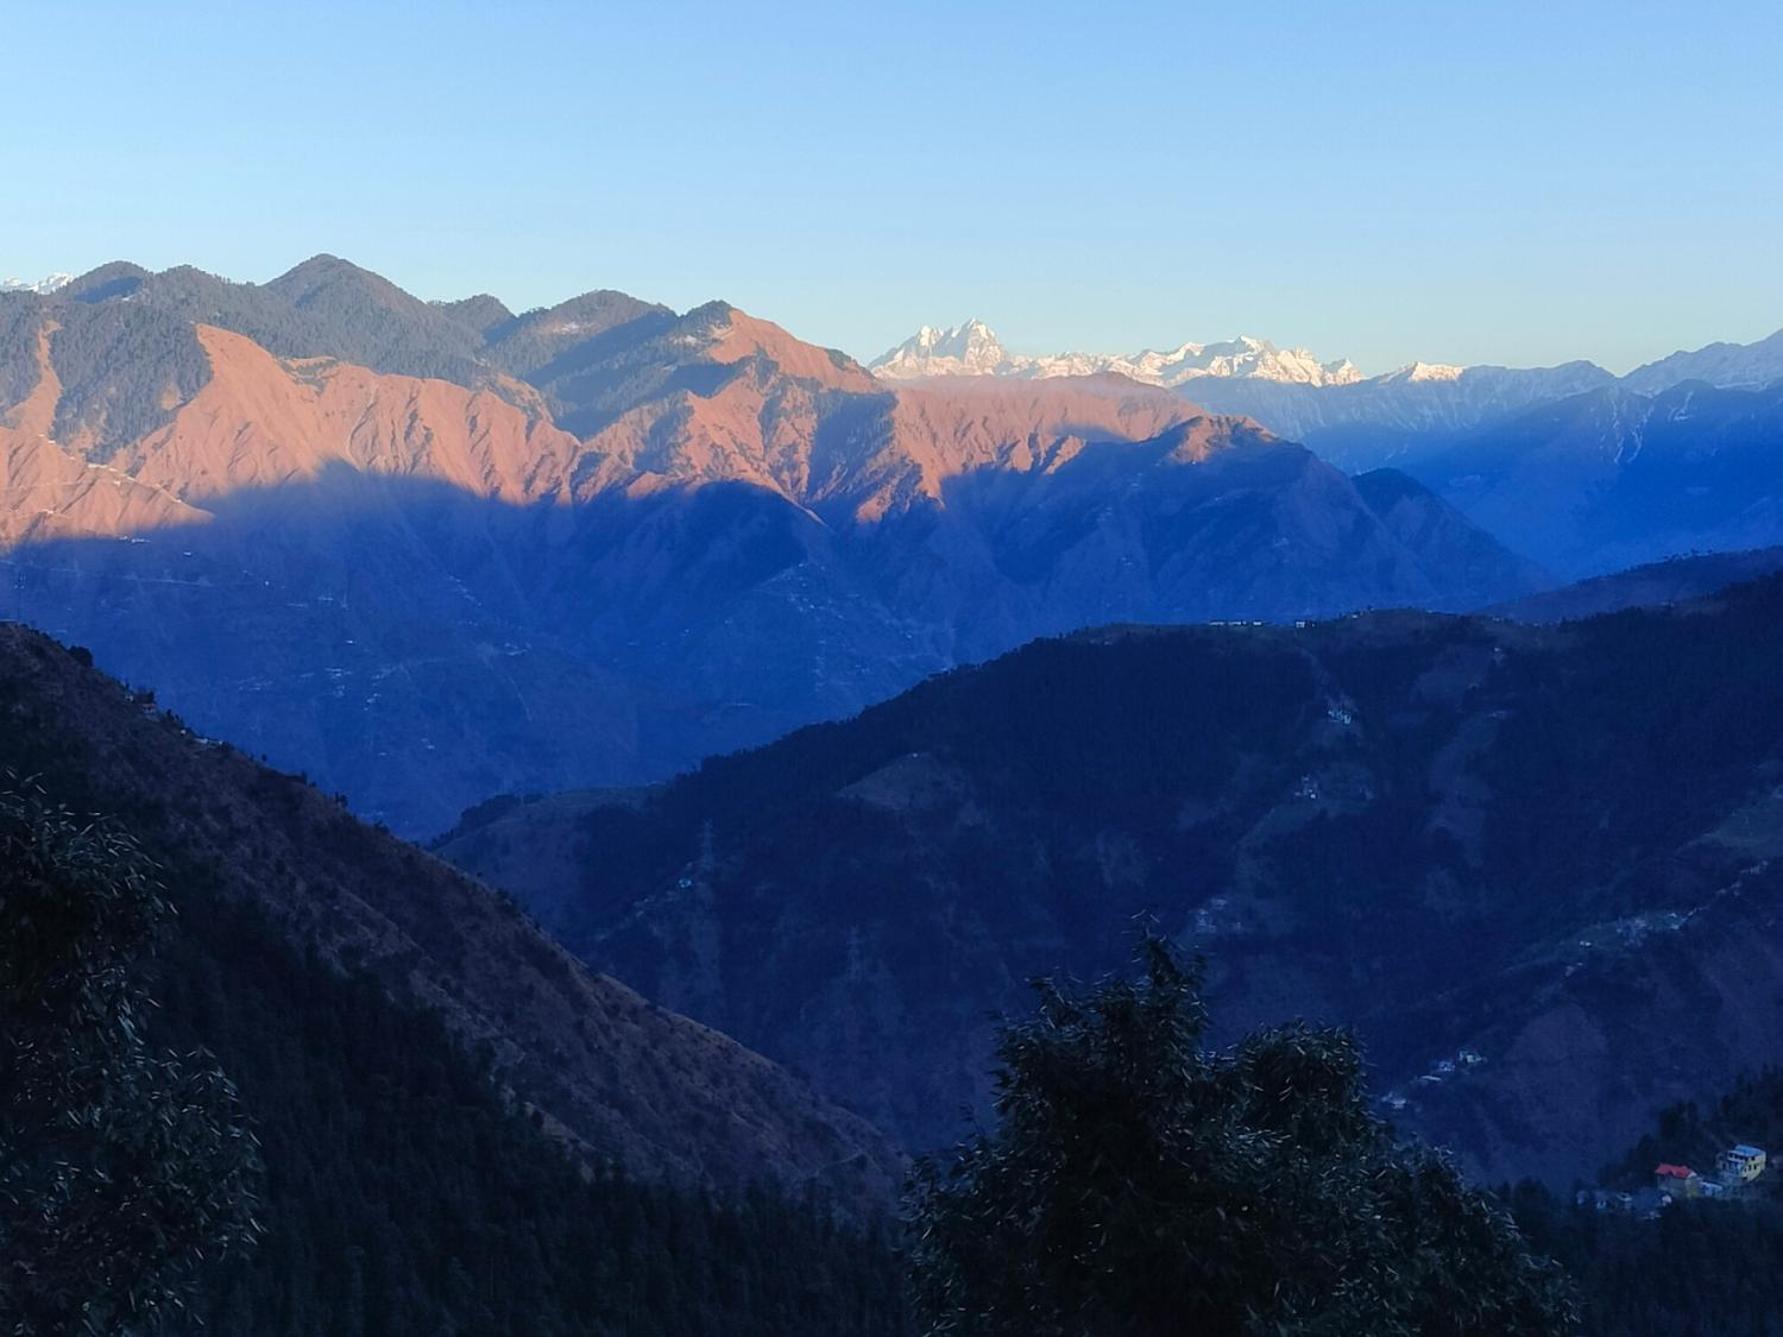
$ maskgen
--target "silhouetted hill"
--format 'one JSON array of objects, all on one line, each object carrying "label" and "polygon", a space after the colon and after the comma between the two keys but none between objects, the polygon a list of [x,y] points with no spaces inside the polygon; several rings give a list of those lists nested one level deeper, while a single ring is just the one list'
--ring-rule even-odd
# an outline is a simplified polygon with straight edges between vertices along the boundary
[{"label": "silhouetted hill", "polygon": [[1133,915],[1152,912],[1170,936],[1209,955],[1219,1017],[1234,1028],[1299,1014],[1357,1026],[1399,1121],[1454,1146],[1480,1174],[1564,1179],[1595,1167],[1663,1105],[1783,1053],[1770,1002],[1783,984],[1783,944],[1774,931],[1782,875],[1783,787],[1783,580],[1769,579],[1703,603],[1546,628],[1411,613],[1366,615],[1312,626],[1110,630],[1036,644],[981,668],[944,675],[847,723],[810,728],[762,750],[707,762],[698,773],[641,797],[517,805],[451,840],[444,852],[518,894],[584,957],[802,1069],[919,1147],[948,1140],[965,1105],[983,1107],[990,1013],[1018,1005],[1030,975],[1108,970],[1122,958]]}]

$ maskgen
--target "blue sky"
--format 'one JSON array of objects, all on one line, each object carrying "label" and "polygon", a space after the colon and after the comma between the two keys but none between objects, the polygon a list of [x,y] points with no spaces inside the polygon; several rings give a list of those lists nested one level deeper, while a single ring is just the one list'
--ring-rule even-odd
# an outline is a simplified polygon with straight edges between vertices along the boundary
[{"label": "blue sky", "polygon": [[685,307],[717,296],[866,358],[923,324],[983,317],[1019,350],[1122,349],[1252,333],[1380,370],[1414,359],[1532,364],[1587,356],[1619,370],[1682,346],[1768,335],[1783,323],[1783,5],[1765,3],[1372,3],[975,5],[934,3],[363,5],[244,6],[15,3],[0,7],[6,118],[0,137],[0,272],[30,276],[122,257],[264,280],[318,250],[343,254],[430,298],[490,290],[519,309],[604,285]]}]

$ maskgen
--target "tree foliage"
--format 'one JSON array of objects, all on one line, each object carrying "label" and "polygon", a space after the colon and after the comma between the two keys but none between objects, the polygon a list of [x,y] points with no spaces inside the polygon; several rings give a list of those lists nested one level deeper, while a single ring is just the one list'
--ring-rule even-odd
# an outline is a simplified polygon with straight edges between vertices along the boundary
[{"label": "tree foliage", "polygon": [[1567,1283],[1554,1265],[1531,1256],[1509,1217],[1432,1153],[1400,1149],[1366,1107],[1358,1049],[1347,1033],[1292,1026],[1258,1032],[1227,1054],[1201,1048],[1207,1022],[1197,973],[1180,965],[1161,941],[1146,940],[1143,975],[1076,996],[1043,983],[1036,1015],[1004,1030],[996,1128],[962,1147],[953,1165],[919,1170],[914,1211],[915,1302],[927,1333],[1049,1337],[1151,1337],[1152,1333],[1423,1334],[1444,1337],[1558,1333],[1572,1330],[1573,1310]]},{"label": "tree foliage", "polygon": [[907,1333],[901,1269],[882,1225],[839,1220],[822,1202],[767,1187],[720,1194],[641,1180],[601,1167],[591,1175],[496,1084],[487,1055],[467,1053],[435,1011],[393,998],[380,979],[293,949],[278,925],[251,904],[197,896],[182,882],[184,915],[162,961],[157,1032],[214,1048],[236,1080],[264,1151],[264,1236],[253,1255],[206,1271],[191,1307],[209,1332],[232,1337],[899,1337]]},{"label": "tree foliage", "polygon": [[0,792],[0,1331],[38,1335],[144,1329],[179,1308],[197,1263],[251,1242],[259,1159],[230,1082],[203,1050],[178,1055],[152,1047],[145,1038],[141,961],[168,912],[148,862],[125,833],[105,823],[83,824],[28,792]]}]

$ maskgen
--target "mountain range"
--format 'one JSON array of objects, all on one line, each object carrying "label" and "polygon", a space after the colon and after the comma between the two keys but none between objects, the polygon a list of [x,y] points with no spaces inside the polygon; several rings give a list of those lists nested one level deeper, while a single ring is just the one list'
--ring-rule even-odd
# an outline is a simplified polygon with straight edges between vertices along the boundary
[{"label": "mountain range", "polygon": [[[1235,1029],[1296,1014],[1358,1026],[1394,1119],[1457,1150],[1477,1175],[1568,1178],[1637,1134],[1653,1110],[1777,1057],[1762,1004],[1783,982],[1770,942],[1783,712],[1769,669],[1783,600],[1783,384],[1761,386],[1774,342],[1677,356],[1619,380],[1585,362],[1539,371],[1416,366],[1383,378],[1248,339],[1103,361],[1011,358],[982,326],[928,333],[875,370],[721,301],[682,311],[606,289],[521,314],[489,295],[429,303],[342,259],[319,255],[264,285],[118,262],[57,284],[0,292],[0,612],[86,650],[0,627],[1,768],[42,777],[79,810],[118,812],[207,904],[250,908],[279,950],[374,979],[388,997],[438,1011],[454,1045],[486,1054],[501,1097],[576,1154],[681,1185],[819,1184],[839,1202],[884,1202],[908,1151],[941,1146],[988,1105],[991,1015],[1019,1007],[1030,975],[1117,967],[1143,914],[1208,959],[1217,1015]],[[1757,549],[1663,563],[1557,590],[1558,581],[1702,549]],[[391,837],[426,834],[475,881]],[[1319,451],[1270,429],[1291,410]],[[517,894],[543,930],[485,884]]]},{"label": "mountain range", "polygon": [[48,295],[72,281],[74,275],[63,273],[52,273],[39,280],[31,281],[13,277],[0,280],[0,293],[15,292],[30,292],[39,295]]},{"label": "mountain range", "polygon": [[1175,387],[1210,378],[1255,379],[1278,383],[1320,386],[1353,384],[1363,377],[1348,360],[1321,362],[1305,348],[1281,349],[1270,343],[1247,336],[1210,344],[1186,343],[1165,351],[1146,350],[1130,355],[1076,353],[1036,356],[1010,354],[984,322],[973,320],[947,330],[924,326],[918,333],[870,363],[868,368],[881,378],[897,380],[952,375],[990,375],[1032,379],[1113,373],[1144,383]]},{"label": "mountain range", "polygon": [[516,316],[492,296],[430,304],[341,259],[319,256],[264,285],[232,283],[197,270],[106,265],[54,291],[0,296],[0,610],[90,647],[105,668],[156,690],[196,726],[346,793],[356,810],[408,834],[438,831],[487,794],[656,780],[713,752],[764,741],[809,720],[846,715],[934,673],[1046,635],[1115,620],[1300,619],[1376,604],[1473,607],[1533,591],[1544,576],[1404,476],[1355,479],[1243,419],[1204,412],[1177,394],[1114,375],[887,384],[850,359],[720,302],[682,313],[607,290]]},{"label": "mountain range", "polygon": [[1534,1174],[1563,1187],[1640,1134],[1658,1108],[1724,1086],[1741,1072],[1783,1060],[1773,1012],[1783,978],[1776,924],[1783,907],[1783,679],[1783,578],[1774,574],[1710,597],[1551,625],[1403,612],[1367,614],[1301,627],[1115,628],[1035,643],[987,665],[939,677],[846,723],[815,726],[651,790],[486,804],[441,845],[443,854],[517,894],[553,933],[594,965],[812,1075],[820,1087],[918,1149],[947,1143],[990,1105],[988,1062],[995,1015],[1021,1010],[1030,977],[1114,971],[1131,951],[1136,916],[1206,959],[1215,1012],[1228,1033],[1294,1016],[1354,1025],[1365,1042],[1384,1108],[1401,1127],[1453,1148],[1473,1174],[1493,1182]]},{"label": "mountain range", "polygon": [[1783,542],[1783,382],[1764,390],[1720,389],[1702,381],[1688,381],[1654,393],[1642,393],[1618,384],[1562,399],[1468,432],[1433,434],[1404,443],[1395,463],[1511,547],[1563,575],[1590,576],[1682,554],[1766,547]]},{"label": "mountain range", "polygon": [[1154,354],[1131,359],[1013,357],[977,322],[953,331],[928,331],[873,364],[881,375],[1045,377],[1077,364],[1117,366],[1133,379],[1174,386],[1205,409],[1248,417],[1350,473],[1393,467],[1414,476],[1505,545],[1562,577],[1581,577],[1690,552],[1739,549],[1783,542],[1783,480],[1771,466],[1783,453],[1775,406],[1783,388],[1783,331],[1750,345],[1721,343],[1659,359],[1620,378],[1585,360],[1547,368],[1462,367],[1420,363],[1371,378],[1313,376],[1310,355],[1295,353],[1284,362],[1272,345],[1253,339],[1207,349],[1253,349],[1253,355],[1215,359],[1191,378],[1160,374]]},{"label": "mountain range", "polygon": [[1654,395],[1686,382],[1701,381],[1718,388],[1760,390],[1783,381],[1783,329],[1753,344],[1715,343],[1650,362],[1620,377],[1582,359],[1543,369],[1456,365],[1418,361],[1370,378],[1346,358],[1322,362],[1306,348],[1285,349],[1248,335],[1217,343],[1186,343],[1169,350],[1126,355],[1074,352],[1040,356],[1010,353],[987,324],[975,319],[949,329],[926,326],[867,365],[880,377],[900,380],[947,376],[996,376],[1031,379],[1113,372],[1144,383],[1183,388],[1205,407],[1252,416],[1277,435],[1321,447],[1320,436],[1360,424],[1391,430],[1468,427],[1539,402],[1617,383],[1636,394]]}]

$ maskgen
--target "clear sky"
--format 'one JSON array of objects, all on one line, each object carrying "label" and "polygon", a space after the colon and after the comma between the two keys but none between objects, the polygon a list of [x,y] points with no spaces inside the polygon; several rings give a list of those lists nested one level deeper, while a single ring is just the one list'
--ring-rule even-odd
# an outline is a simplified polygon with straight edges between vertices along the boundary
[{"label": "clear sky", "polygon": [[491,291],[518,309],[614,286],[682,308],[718,296],[866,359],[923,324],[983,317],[1017,350],[1132,349],[1248,332],[1384,370],[1412,359],[1523,364],[1589,357],[1616,369],[1715,339],[1752,340],[1783,326],[1783,5],[1776,0],[1351,3],[1030,3],[502,4],[106,5],[13,0],[1,6],[0,275],[82,270],[114,257],[264,280],[318,250],[344,255],[429,298]]}]

